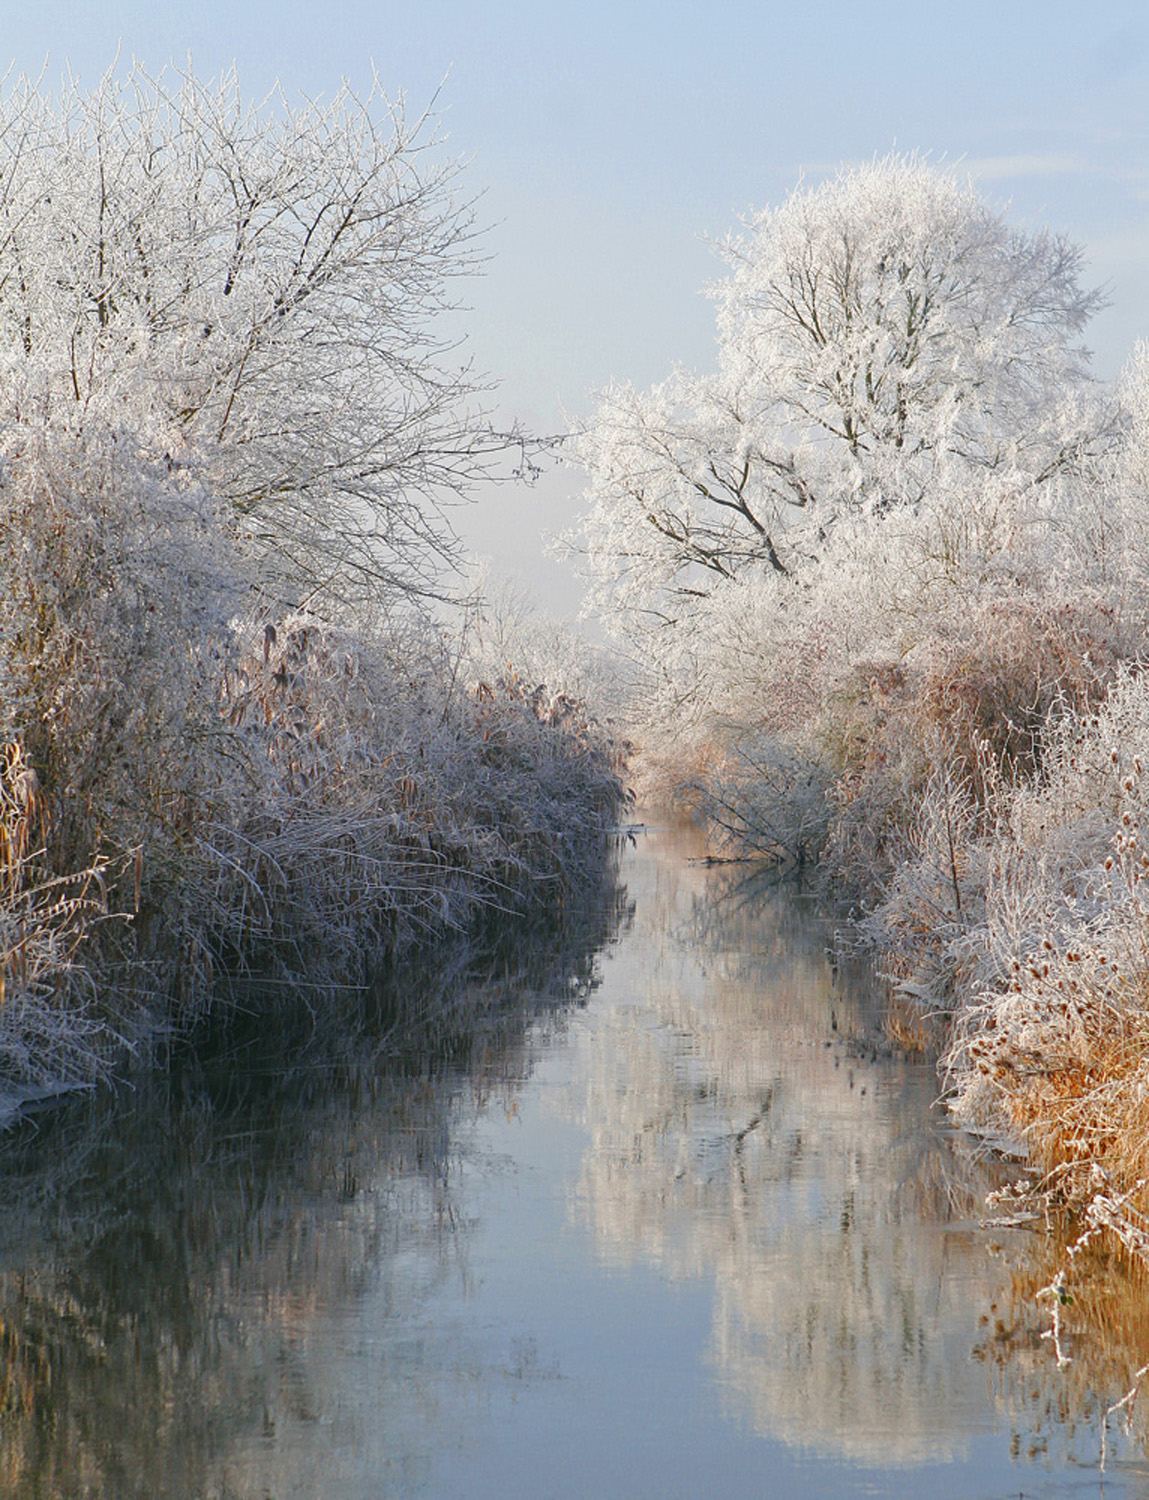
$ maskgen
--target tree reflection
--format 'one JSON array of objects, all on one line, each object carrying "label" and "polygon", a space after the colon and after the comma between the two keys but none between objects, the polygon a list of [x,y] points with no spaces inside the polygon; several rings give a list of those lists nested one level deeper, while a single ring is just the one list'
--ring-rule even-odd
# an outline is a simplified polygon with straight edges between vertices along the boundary
[{"label": "tree reflection", "polygon": [[[625,898],[609,878],[560,929],[444,957],[437,971],[383,977],[368,1007],[359,999],[315,1026],[256,996],[247,1029],[232,1026],[204,1054],[177,1056],[168,1072],[24,1125],[6,1141],[0,1197],[0,1490],[15,1497],[250,1496],[352,1492],[331,1470],[331,1452],[356,1451],[377,1493],[414,1493],[426,1477],[428,1438],[439,1419],[423,1373],[440,1356],[443,1337],[422,1311],[438,1286],[468,1277],[468,1218],[460,1183],[460,1133],[493,1096],[514,1094],[531,1068],[533,1018],[561,1016],[595,986],[594,956],[625,914]],[[363,1340],[371,1340],[370,1389],[360,1388]],[[453,1354],[466,1378],[466,1350]],[[330,1442],[308,1438],[326,1426]]]},{"label": "tree reflection", "polygon": [[929,1062],[901,1057],[880,1033],[880,995],[863,971],[838,973],[826,950],[831,933],[798,901],[765,889],[744,871],[678,863],[660,870],[661,890],[637,891],[636,927],[625,958],[637,1003],[616,1005],[593,1034],[589,1080],[575,1106],[593,1133],[578,1192],[579,1207],[609,1261],[645,1258],[675,1277],[706,1276],[716,1285],[711,1354],[729,1405],[760,1430],[802,1447],[867,1463],[942,1460],[964,1445],[971,1411],[985,1401],[985,1374],[969,1354],[977,1335],[970,1297],[992,1300],[997,1272],[981,1245],[975,1221],[992,1176],[966,1159],[951,1135],[929,1118],[937,1085]]},{"label": "tree reflection", "polygon": [[[1047,1339],[1051,1304],[1034,1300],[1064,1262],[1064,1237],[980,1228],[985,1193],[1001,1179],[930,1112],[937,1085],[929,1061],[902,1056],[882,1035],[880,997],[865,973],[831,963],[828,930],[807,907],[737,868],[692,864],[686,835],[666,856],[642,852],[626,867],[627,895],[609,886],[561,932],[444,957],[436,973],[385,976],[372,1003],[312,1022],[254,995],[248,1026],[221,1033],[209,1058],[184,1056],[162,1077],[46,1115],[7,1139],[0,1188],[0,1493],[17,1497],[241,1497],[434,1493],[440,1455],[480,1444],[504,1390],[558,1391],[561,1308],[539,1341],[528,1318],[486,1336],[491,1305],[469,1297],[496,1252],[517,1268],[515,1245],[476,1231],[518,1194],[485,1196],[509,1137],[491,1129],[556,1035],[565,1042],[560,1066],[540,1071],[533,1121],[563,1113],[563,1150],[577,1147],[569,1117],[584,1124],[589,1142],[572,1187],[572,1214],[591,1234],[568,1248],[581,1279],[583,1251],[713,1289],[708,1355],[727,1412],[749,1428],[838,1462],[891,1467],[952,1459],[997,1411],[1020,1457],[1053,1451],[1095,1464],[1101,1411],[1127,1391],[1149,1342],[1144,1277],[1079,1256],[1063,1321],[1072,1365],[1058,1371]],[[575,1397],[555,1400],[552,1421],[578,1420]],[[568,1024],[601,976],[605,982],[584,1019]],[[560,1300],[562,1268],[537,1288]],[[1132,1405],[1136,1434],[1144,1436],[1144,1395]]]}]

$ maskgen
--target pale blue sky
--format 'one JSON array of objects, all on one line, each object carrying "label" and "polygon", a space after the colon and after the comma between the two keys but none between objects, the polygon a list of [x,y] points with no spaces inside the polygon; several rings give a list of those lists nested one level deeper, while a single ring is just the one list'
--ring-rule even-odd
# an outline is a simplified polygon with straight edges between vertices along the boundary
[{"label": "pale blue sky", "polygon": [[[582,0],[577,6],[515,0],[346,0],[330,9],[303,0],[150,0],[8,0],[0,46],[18,69],[56,79],[67,64],[92,83],[120,49],[153,69],[192,56],[197,74],[210,75],[235,61],[245,93],[262,94],[278,77],[289,95],[333,92],[343,77],[364,88],[374,61],[386,88],[420,111],[437,91],[452,152],[470,159],[464,182],[478,194],[491,264],[469,294],[474,355],[500,382],[504,407],[547,431],[587,409],[589,391],[616,376],[650,384],[677,362],[704,366],[711,356],[713,314],[699,289],[720,270],[704,239],[730,229],[741,212],[780,200],[797,182],[897,146],[964,162],[986,193],[1022,222],[1065,230],[1087,247],[1090,282],[1109,284],[1112,305],[1091,330],[1099,374],[1112,376],[1138,337],[1149,337],[1149,7],[1143,3],[936,3],[826,4]],[[547,604],[569,609],[576,595],[564,572],[539,560],[538,534],[563,524],[573,506],[571,479],[555,478],[530,495],[501,493],[462,517],[465,538],[535,583]]]}]

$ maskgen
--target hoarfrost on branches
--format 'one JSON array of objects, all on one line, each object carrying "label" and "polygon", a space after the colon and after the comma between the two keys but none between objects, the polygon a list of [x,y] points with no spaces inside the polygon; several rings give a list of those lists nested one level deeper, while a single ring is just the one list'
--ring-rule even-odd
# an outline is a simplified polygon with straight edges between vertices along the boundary
[{"label": "hoarfrost on branches", "polygon": [[293,593],[355,594],[382,583],[406,592],[427,590],[454,545],[441,505],[466,489],[508,450],[481,413],[482,384],[435,320],[452,302],[451,282],[477,265],[472,208],[457,196],[458,165],[445,160],[430,116],[408,118],[403,104],[342,89],[329,101],[291,106],[279,92],[257,105],[243,102],[234,73],[208,85],[189,75],[152,78],[135,66],[125,82],[108,75],[90,95],[70,79],[55,99],[22,78],[0,96],[0,355],[10,414],[25,422],[48,413],[77,427],[97,419],[129,428],[172,464],[196,464],[213,491],[232,504],[238,531]]},{"label": "hoarfrost on branches", "polygon": [[508,671],[472,680],[465,647],[424,608],[456,546],[443,508],[510,450],[480,410],[481,386],[441,328],[452,279],[475,265],[472,215],[427,117],[408,122],[402,106],[342,89],[330,103],[244,105],[234,75],[208,86],[189,76],[151,79],[138,69],[85,95],[71,80],[57,99],[22,79],[0,92],[0,1077],[19,1091],[104,1078],[124,1046],[272,981],[309,1005],[362,982],[370,965],[410,945],[470,932],[490,913],[551,914],[608,855],[603,836],[623,802],[622,745],[575,697]]},{"label": "hoarfrost on branches", "polygon": [[669,660],[692,623],[709,619],[709,603],[740,575],[807,581],[825,557],[827,542],[851,517],[873,522],[896,510],[912,511],[955,489],[980,491],[990,477],[1017,492],[1047,486],[1104,441],[1109,420],[1092,389],[1080,333],[1103,299],[1080,288],[1081,252],[1061,236],[1015,230],[956,177],[917,158],[892,156],[845,172],[815,190],[799,190],[779,209],[762,212],[721,246],[731,274],[711,290],[718,309],[718,369],[701,377],[681,369],[646,394],[624,384],[610,388],[572,450],[590,475],[590,509],[581,532],[596,603],[610,610],[624,633],[638,632]]}]

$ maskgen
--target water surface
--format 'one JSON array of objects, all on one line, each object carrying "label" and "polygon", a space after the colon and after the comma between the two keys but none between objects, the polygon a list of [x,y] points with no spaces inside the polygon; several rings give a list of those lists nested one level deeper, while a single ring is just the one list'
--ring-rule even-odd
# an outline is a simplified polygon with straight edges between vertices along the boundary
[{"label": "water surface", "polygon": [[1072,1372],[1057,1371],[1035,1294],[1057,1261],[1045,1234],[983,1228],[983,1195],[1003,1174],[945,1125],[931,1063],[899,1054],[882,1036],[879,990],[860,967],[838,970],[827,957],[830,929],[807,902],[740,867],[707,867],[691,833],[655,829],[624,856],[624,895],[573,944],[483,983],[483,1025],[458,1031],[431,1062],[365,1026],[316,1048],[261,1036],[212,1067],[185,1066],[115,1097],[58,1111],[6,1138],[0,1170],[0,1492],[14,1496],[333,1497],[429,1496],[436,1500],[810,1496],[1011,1497],[1149,1494],[1142,1448],[1114,1432],[1104,1486],[1097,1472],[1101,1407],[1125,1392],[1129,1371],[1145,1361],[1144,1290],[1106,1274],[1097,1328],[1077,1331]]}]

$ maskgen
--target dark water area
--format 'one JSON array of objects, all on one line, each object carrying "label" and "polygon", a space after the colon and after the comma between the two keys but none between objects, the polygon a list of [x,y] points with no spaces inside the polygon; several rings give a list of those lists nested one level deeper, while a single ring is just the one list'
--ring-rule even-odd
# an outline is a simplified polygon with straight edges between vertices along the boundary
[{"label": "dark water area", "polygon": [[[327,1018],[322,1037],[262,1012],[218,1041],[214,1055],[42,1115],[0,1138],[0,1495],[22,1497],[431,1497],[435,1500],[812,1496],[1000,1497],[1149,1495],[1139,1401],[1109,1421],[1108,1470],[1099,1475],[1101,1417],[1149,1354],[1149,1291],[1119,1267],[1097,1266],[1090,1308],[1063,1307],[1068,1367],[1057,1369],[1041,1288],[1056,1274],[1060,1246],[1041,1229],[985,1227],[984,1194],[1010,1176],[945,1124],[932,1063],[900,1052],[882,1032],[881,990],[862,967],[830,963],[831,928],[809,903],[740,867],[707,867],[689,831],[653,829],[622,857],[619,889],[556,940],[513,940],[495,969],[422,979],[394,974],[372,1017]],[[458,1009],[431,1040],[416,1022],[449,981]]]}]

